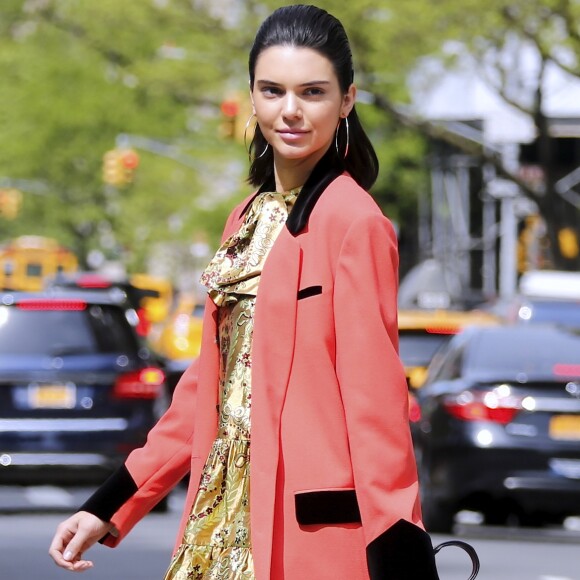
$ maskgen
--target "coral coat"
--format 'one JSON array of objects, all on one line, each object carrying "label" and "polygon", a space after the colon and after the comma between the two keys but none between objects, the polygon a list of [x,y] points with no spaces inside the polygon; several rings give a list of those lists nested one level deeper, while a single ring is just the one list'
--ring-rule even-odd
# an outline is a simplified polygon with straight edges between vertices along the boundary
[{"label": "coral coat", "polygon": [[[347,173],[339,174],[320,163],[307,181],[263,268],[256,304],[252,353],[251,482],[250,493],[252,549],[257,580],[369,579],[365,550],[371,544],[384,555],[382,541],[401,525],[425,536],[420,519],[417,473],[409,427],[406,378],[398,355],[397,305],[396,299],[398,259],[395,232],[372,198]],[[82,507],[113,522],[118,534],[103,541],[113,547],[191,469],[190,484],[176,546],[180,542],[207,454],[216,435],[219,367],[215,305],[207,300],[200,358],[186,371],[175,392],[172,405],[150,433],[146,445],[130,454],[123,468]],[[224,238],[237,231],[252,197],[236,208],[226,223]],[[372,578],[400,578],[396,576],[371,573]]]}]

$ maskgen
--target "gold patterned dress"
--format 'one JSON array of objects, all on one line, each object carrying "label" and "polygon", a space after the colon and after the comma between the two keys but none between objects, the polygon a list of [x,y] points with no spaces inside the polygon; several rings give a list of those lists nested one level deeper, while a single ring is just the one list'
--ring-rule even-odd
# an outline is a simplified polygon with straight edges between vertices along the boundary
[{"label": "gold patterned dress", "polygon": [[250,206],[240,230],[224,242],[201,277],[202,283],[208,287],[209,294],[218,307],[218,325],[220,356],[219,405],[218,432],[203,469],[198,488],[181,544],[163,580],[253,580],[255,576],[251,550],[250,503],[251,349],[255,302],[262,267],[269,252],[286,221],[289,212],[299,192],[299,188],[286,193],[260,193]]}]

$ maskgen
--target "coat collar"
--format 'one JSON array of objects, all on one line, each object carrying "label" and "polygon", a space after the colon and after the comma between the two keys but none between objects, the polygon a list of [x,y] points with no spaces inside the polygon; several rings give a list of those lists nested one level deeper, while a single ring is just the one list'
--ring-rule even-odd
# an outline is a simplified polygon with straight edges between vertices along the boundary
[{"label": "coat collar", "polygon": [[[335,153],[331,147],[317,164],[303,186],[292,209],[286,222],[286,227],[293,236],[297,236],[306,227],[311,213],[315,205],[323,192],[333,180],[342,174],[344,170],[342,166],[337,166]],[[246,205],[241,213],[244,215],[257,195],[263,192],[270,191],[275,191],[276,186],[273,178],[264,183]]]}]

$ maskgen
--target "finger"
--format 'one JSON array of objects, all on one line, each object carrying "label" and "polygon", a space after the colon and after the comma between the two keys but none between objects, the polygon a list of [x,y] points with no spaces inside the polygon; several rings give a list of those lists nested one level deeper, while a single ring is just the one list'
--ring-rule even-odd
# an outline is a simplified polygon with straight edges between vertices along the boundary
[{"label": "finger", "polygon": [[74,535],[68,530],[62,530],[59,528],[52,541],[48,552],[49,554],[58,566],[68,569],[72,569],[72,564],[68,561],[64,559],[64,555],[63,553],[66,546]]},{"label": "finger", "polygon": [[93,567],[94,563],[90,560],[86,560],[82,559],[82,552],[74,556],[69,560],[70,555],[66,549],[64,555],[59,551],[48,550],[56,564],[63,568],[71,571],[80,572],[84,571]]},{"label": "finger", "polygon": [[73,562],[72,565],[72,571],[78,572],[82,572],[91,568],[94,566],[93,562],[89,560],[81,560],[83,559]]},{"label": "finger", "polygon": [[64,549],[63,557],[66,562],[75,562],[80,561],[82,553],[85,547],[89,547],[93,542],[90,541],[90,536],[85,530],[79,529]]},{"label": "finger", "polygon": [[[82,554],[94,545],[103,534],[99,533],[95,534],[93,530],[80,527],[75,535],[64,549],[63,557],[65,561],[67,561],[75,563],[82,560]],[[87,559],[86,562],[90,562]]]},{"label": "finger", "polygon": [[93,562],[82,558],[83,553],[96,543],[113,526],[85,512],[79,512],[59,525],[48,552],[57,565],[71,571],[83,571],[94,566]]},{"label": "finger", "polygon": [[75,533],[67,528],[59,526],[53,538],[49,548],[49,551],[57,550],[61,552],[66,545],[71,540]]},{"label": "finger", "polygon": [[74,558],[70,563],[73,567],[69,568],[73,571],[81,572],[93,567],[93,561],[84,559],[83,558],[84,547]]}]

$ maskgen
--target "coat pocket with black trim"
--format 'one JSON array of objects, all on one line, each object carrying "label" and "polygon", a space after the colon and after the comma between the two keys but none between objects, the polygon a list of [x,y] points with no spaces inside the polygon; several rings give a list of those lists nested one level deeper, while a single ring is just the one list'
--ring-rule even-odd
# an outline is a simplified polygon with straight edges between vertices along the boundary
[{"label": "coat pocket with black trim", "polygon": [[295,501],[296,517],[299,525],[332,524],[361,523],[361,518],[356,493],[354,489],[338,489],[334,490],[323,490],[299,492],[295,493]]}]

